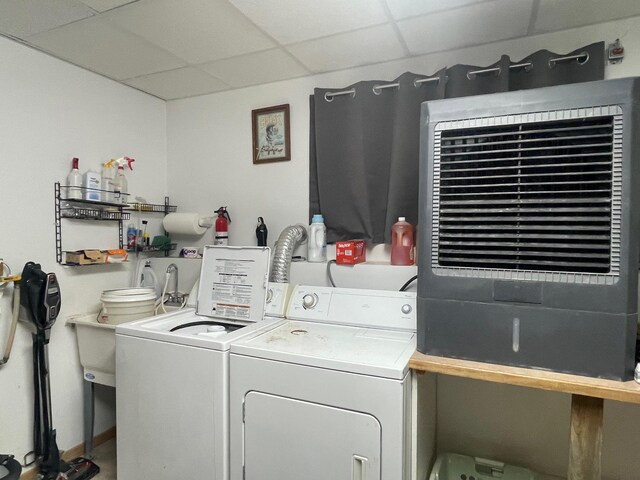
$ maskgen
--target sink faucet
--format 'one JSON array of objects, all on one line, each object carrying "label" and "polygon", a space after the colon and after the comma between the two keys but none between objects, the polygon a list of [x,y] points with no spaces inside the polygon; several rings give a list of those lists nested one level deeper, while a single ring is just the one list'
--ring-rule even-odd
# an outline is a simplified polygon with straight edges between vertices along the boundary
[{"label": "sink faucet", "polygon": [[173,275],[173,290],[168,292],[169,296],[168,303],[182,303],[182,296],[179,295],[178,290],[178,267],[175,263],[171,263],[167,268],[166,272],[169,276]]}]

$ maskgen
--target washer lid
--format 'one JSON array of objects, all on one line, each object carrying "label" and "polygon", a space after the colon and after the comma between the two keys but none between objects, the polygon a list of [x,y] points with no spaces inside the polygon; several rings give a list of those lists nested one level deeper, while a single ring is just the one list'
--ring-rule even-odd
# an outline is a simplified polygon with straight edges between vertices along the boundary
[{"label": "washer lid", "polygon": [[416,347],[416,336],[414,332],[386,330],[374,328],[348,326],[296,321],[285,321],[274,328],[232,343],[231,353],[316,367],[395,379],[402,379],[408,370],[408,362]]},{"label": "washer lid", "polygon": [[262,320],[264,316],[269,269],[270,249],[266,247],[205,246],[200,276],[197,306],[197,314],[218,319],[223,319],[228,322],[245,324],[249,322],[257,322]]}]

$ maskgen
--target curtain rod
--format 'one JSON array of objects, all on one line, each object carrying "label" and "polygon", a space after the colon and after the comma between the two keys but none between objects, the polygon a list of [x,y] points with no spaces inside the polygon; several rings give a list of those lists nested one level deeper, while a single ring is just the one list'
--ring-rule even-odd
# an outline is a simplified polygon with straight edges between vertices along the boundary
[{"label": "curtain rod", "polygon": [[[580,65],[584,65],[589,61],[590,57],[588,52],[585,51],[578,54],[551,58],[548,61],[549,68],[554,67],[556,63],[576,60]],[[351,89],[324,93],[324,99],[328,102],[332,102],[335,96],[351,95],[355,98],[356,92],[355,87]],[[499,75],[501,71],[501,67],[490,68],[475,70],[467,72],[467,79],[472,80],[476,75],[495,72]],[[372,88],[373,93],[377,95],[381,94],[383,89],[396,88],[400,86],[399,81],[394,83],[375,85]],[[413,81],[414,87],[419,88],[423,83],[440,82],[441,77],[432,77],[428,78],[418,78]],[[522,62],[524,63],[514,64],[509,66],[510,70],[523,68],[528,73],[533,67],[533,62]]]}]

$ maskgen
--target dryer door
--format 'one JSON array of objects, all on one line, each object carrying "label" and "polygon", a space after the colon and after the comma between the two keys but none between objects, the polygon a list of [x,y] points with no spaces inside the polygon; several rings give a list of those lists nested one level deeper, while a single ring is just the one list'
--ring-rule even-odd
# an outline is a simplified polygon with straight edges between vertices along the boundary
[{"label": "dryer door", "polygon": [[380,480],[380,453],[381,426],[375,417],[366,414],[298,400],[256,392],[250,392],[245,396],[244,415],[244,464],[246,480],[325,480],[329,479],[360,480]]}]

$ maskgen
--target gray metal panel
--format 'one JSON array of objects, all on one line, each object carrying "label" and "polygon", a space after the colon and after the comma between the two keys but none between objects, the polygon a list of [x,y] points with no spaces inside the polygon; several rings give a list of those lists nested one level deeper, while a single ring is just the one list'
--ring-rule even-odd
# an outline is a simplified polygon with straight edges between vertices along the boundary
[{"label": "gray metal panel", "polygon": [[[419,342],[425,352],[434,355],[562,372],[624,381],[633,379],[636,321],[636,315],[606,314],[572,310],[548,309],[530,305],[502,303],[482,303],[424,299],[419,299],[418,307],[424,315],[422,327],[419,331]],[[514,322],[517,318],[516,345],[514,349]]]},{"label": "gray metal panel", "polygon": [[[633,359],[633,348],[629,347],[635,341],[638,298],[638,273],[640,234],[640,161],[639,113],[637,108],[639,79],[630,78],[429,102],[423,104],[421,121],[420,170],[420,202],[419,223],[421,227],[418,290],[418,350],[422,352],[557,370],[611,378],[629,378],[629,364]],[[449,271],[437,276],[432,266],[431,233],[421,226],[433,225],[433,203],[435,178],[432,147],[437,134],[435,125],[446,121],[596,107],[619,106],[622,114],[622,140],[614,147],[621,150],[622,162],[619,177],[619,203],[611,205],[619,219],[619,242],[611,247],[620,258],[618,279],[602,285],[586,280],[584,274],[576,273],[571,277],[532,275],[530,281],[541,282],[540,306],[494,300],[494,284],[498,281],[522,281],[507,272],[494,278],[466,278]],[[510,334],[501,327],[506,318],[510,321],[522,315],[521,352],[510,354],[502,349]],[[577,358],[590,348],[600,353]],[[545,359],[548,350],[552,358]]]}]

